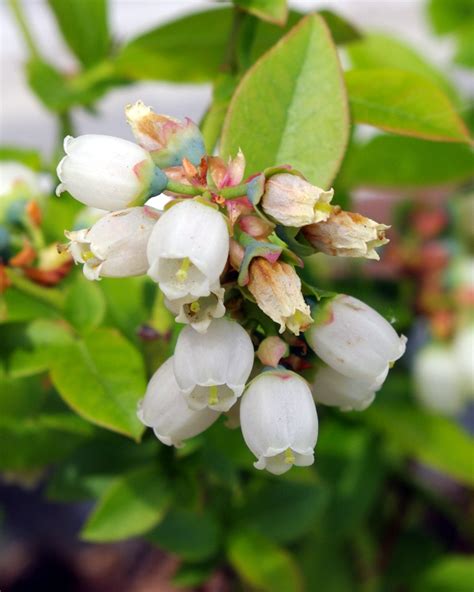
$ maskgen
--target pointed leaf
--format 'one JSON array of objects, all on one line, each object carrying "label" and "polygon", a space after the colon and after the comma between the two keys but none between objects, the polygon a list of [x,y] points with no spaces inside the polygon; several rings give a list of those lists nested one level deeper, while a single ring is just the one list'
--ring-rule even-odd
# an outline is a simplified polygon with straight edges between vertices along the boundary
[{"label": "pointed leaf", "polygon": [[304,19],[254,65],[243,78],[233,98],[225,122],[222,141],[223,154],[233,154],[240,146],[247,159],[247,174],[253,174],[273,165],[289,164],[298,169],[314,183],[326,187],[331,183],[338,169],[345,150],[349,128],[346,94],[336,50],[324,21],[315,14]]},{"label": "pointed leaf", "polygon": [[287,0],[234,0],[239,7],[260,18],[261,19],[275,24],[284,25],[287,19],[288,13]]}]

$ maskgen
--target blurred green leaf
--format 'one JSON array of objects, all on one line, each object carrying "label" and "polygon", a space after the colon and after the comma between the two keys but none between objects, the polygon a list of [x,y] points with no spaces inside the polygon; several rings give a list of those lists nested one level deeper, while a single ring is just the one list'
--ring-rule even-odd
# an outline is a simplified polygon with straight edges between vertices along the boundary
[{"label": "blurred green leaf", "polygon": [[228,557],[231,564],[244,581],[260,590],[267,592],[296,592],[304,589],[298,566],[290,554],[270,541],[262,535],[251,531],[239,530],[230,534],[227,549]]},{"label": "blurred green leaf", "polygon": [[8,376],[0,374],[0,417],[18,418],[21,422],[24,418],[36,415],[39,411],[44,400],[44,392],[36,380],[30,377],[22,378],[13,377],[11,374]]},{"label": "blurred green leaf", "polygon": [[190,564],[182,563],[172,577],[171,582],[174,586],[179,587],[194,588],[205,584],[211,576],[216,566],[205,564]]},{"label": "blurred green leaf", "polygon": [[0,146],[0,161],[9,160],[18,161],[38,172],[41,168],[41,163],[42,161],[40,152],[30,149],[22,148],[15,146]]},{"label": "blurred green leaf", "polygon": [[416,51],[402,41],[384,34],[373,33],[366,35],[360,40],[348,45],[347,49],[351,64],[355,68],[395,68],[418,74],[427,78],[445,90],[451,99],[457,99],[457,94],[449,80]]},{"label": "blurred green leaf", "polygon": [[457,43],[458,45],[454,61],[464,67],[474,69],[474,20],[465,26],[457,33]]},{"label": "blurred green leaf", "polygon": [[107,55],[111,43],[108,28],[107,0],[47,0],[55,16],[63,37],[70,48],[84,66],[89,66],[98,62]]},{"label": "blurred green leaf", "polygon": [[441,416],[427,413],[410,405],[376,403],[364,412],[363,419],[383,434],[403,453],[431,467],[447,474],[462,483],[474,485],[474,439],[464,432],[462,428],[452,421]]},{"label": "blurred green leaf", "polygon": [[142,358],[139,352],[115,330],[104,328],[93,330],[83,338],[61,348],[52,360],[51,375],[54,385],[67,404],[83,417],[96,424],[129,436],[138,440],[144,429],[136,416],[136,405],[145,392],[145,376]]},{"label": "blurred green leaf", "polygon": [[465,182],[472,178],[474,163],[474,156],[471,149],[466,145],[429,142],[417,139],[392,136],[378,136],[361,145],[352,145],[348,151],[338,179],[345,186],[353,188],[362,186],[386,188],[406,188],[439,186],[445,184]]},{"label": "blurred green leaf", "polygon": [[346,98],[337,55],[328,31],[321,17],[311,15],[299,23],[275,48],[270,51],[244,76],[233,98],[227,114],[222,140],[222,152],[226,155],[235,154],[240,146],[247,158],[247,174],[258,172],[269,166],[288,163],[299,169],[313,182],[324,187],[330,184],[340,164],[346,145],[349,125]]},{"label": "blurred green leaf", "polygon": [[40,301],[32,296],[28,295],[13,287],[9,287],[3,294],[0,294],[0,323],[11,323],[23,321],[33,320],[37,318],[58,318],[58,313],[55,307]]},{"label": "blurred green leaf", "polygon": [[432,24],[436,33],[442,35],[456,31],[470,21],[474,21],[474,3],[470,0],[430,0],[428,4],[428,13]]},{"label": "blurred green leaf", "polygon": [[244,530],[253,528],[262,534],[278,543],[288,543],[300,537],[314,527],[316,517],[321,511],[326,499],[327,491],[325,487],[311,483],[303,483],[288,481],[268,480],[256,481],[247,490],[244,505],[236,511],[235,521]]},{"label": "blurred green leaf", "polygon": [[172,508],[166,515],[160,524],[146,536],[150,541],[165,550],[178,555],[182,558],[191,561],[202,561],[214,555],[217,551],[219,543],[219,528],[214,516],[209,513],[200,513],[182,508]]},{"label": "blurred green leaf", "polygon": [[241,8],[263,20],[280,25],[284,25],[286,21],[288,13],[287,0],[234,0],[234,3]]},{"label": "blurred green leaf", "polygon": [[37,414],[32,417],[18,417],[0,416],[0,439],[2,450],[0,457],[0,470],[17,470],[37,468],[50,464],[68,456],[72,451],[92,433],[92,428],[79,418],[68,413],[56,414]]},{"label": "blurred green leaf", "polygon": [[72,198],[69,194],[63,193],[60,197],[52,196],[46,200],[44,215],[42,223],[42,229],[48,241],[55,241],[66,242],[64,234],[64,229],[73,230],[75,220],[83,207],[81,203]]},{"label": "blurred green leaf", "polygon": [[432,82],[420,75],[396,69],[375,68],[349,71],[345,75],[352,116],[356,123],[367,124],[401,135],[413,136],[429,140],[464,142],[469,141],[468,131],[447,96]]},{"label": "blurred green leaf", "polygon": [[148,532],[162,520],[170,501],[170,493],[166,482],[154,465],[140,468],[116,479],[104,492],[82,530],[81,536],[84,540],[98,542],[116,541],[138,536]]},{"label": "blurred green leaf", "polygon": [[107,304],[107,320],[119,328],[128,338],[132,340],[136,338],[137,329],[148,320],[149,314],[145,306],[145,285],[148,280],[145,276],[122,278],[118,281],[114,278],[103,278],[100,283],[100,288],[105,296]]},{"label": "blurred green leaf", "polygon": [[64,313],[66,318],[78,331],[86,333],[99,326],[103,320],[106,309],[105,299],[97,283],[87,280],[80,271],[75,276],[72,285],[70,285],[66,294]]},{"label": "blurred green leaf", "polygon": [[441,559],[431,567],[420,574],[416,581],[415,586],[416,592],[472,592],[474,589],[474,557],[458,555],[451,555]]}]

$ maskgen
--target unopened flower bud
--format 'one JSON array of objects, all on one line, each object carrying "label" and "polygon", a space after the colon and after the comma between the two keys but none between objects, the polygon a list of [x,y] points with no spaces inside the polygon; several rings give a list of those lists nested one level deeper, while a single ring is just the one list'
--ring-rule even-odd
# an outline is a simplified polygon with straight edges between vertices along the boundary
[{"label": "unopened flower bud", "polygon": [[318,420],[314,401],[306,381],[298,375],[284,369],[279,369],[261,373],[250,383],[241,400],[240,418],[242,433],[247,446],[258,459],[254,466],[258,469],[266,469],[270,472],[277,475],[287,472],[293,466],[308,466],[314,463],[314,448],[316,444],[318,432]]},{"label": "unopened flower bud", "polygon": [[375,382],[368,382],[354,379],[339,373],[329,366],[318,367],[312,387],[313,395],[316,402],[326,405],[339,407],[343,411],[349,411],[354,410],[361,411],[367,408],[374,400],[376,391],[382,385]]},{"label": "unopened flower bud", "polygon": [[86,205],[110,211],[119,210],[134,204],[138,200],[149,196],[155,179],[155,166],[149,153],[139,146],[123,139],[110,136],[93,134],[80,136],[76,138],[69,136],[65,138],[64,147],[66,154],[57,167],[57,174],[61,182],[56,191],[57,195],[67,190],[75,199]]},{"label": "unopened flower bud", "polygon": [[108,213],[100,219],[89,229],[83,229],[78,231],[64,232],[70,240],[68,248],[75,262],[84,264],[83,269],[84,275],[91,280],[95,280],[101,277],[125,277],[146,274],[148,267],[148,262],[146,254],[147,243],[158,217],[155,211],[147,207],[135,207]]},{"label": "unopened flower bud", "polygon": [[179,335],[175,350],[174,361],[174,369],[177,383],[186,396],[189,406],[193,409],[199,410],[207,407],[220,411],[228,411],[242,393],[252,368],[254,360],[254,352],[251,340],[247,332],[236,322],[223,318],[212,321],[206,333],[199,333],[191,327],[185,327]]},{"label": "unopened flower bud", "polygon": [[[460,375],[454,350],[451,345],[439,343],[429,345],[417,352],[414,362],[413,374],[414,378],[416,395],[422,406],[431,411],[449,416],[456,415],[461,411],[464,405],[464,400],[462,390],[462,379]],[[472,365],[472,351],[470,361]]]},{"label": "unopened flower bud", "polygon": [[276,367],[282,358],[289,355],[289,345],[278,336],[271,336],[266,338],[261,342],[257,351],[257,357],[264,366]]},{"label": "unopened flower bud", "polygon": [[293,267],[286,263],[278,261],[272,263],[262,257],[254,258],[250,266],[248,288],[261,310],[275,322],[280,324],[280,334],[287,328],[296,335],[305,330],[312,323],[311,312],[309,307],[304,300],[301,290],[301,281]]},{"label": "unopened flower bud", "polygon": [[219,277],[225,266],[229,252],[229,240],[228,229],[223,216],[214,208],[190,199],[175,204],[163,214],[153,230],[148,245],[149,276],[159,284],[161,290],[170,301],[192,296],[192,300],[202,297],[209,296],[213,287],[219,284]]},{"label": "unopened flower bud", "polygon": [[220,189],[232,186],[237,185],[242,181],[246,164],[243,152],[239,150],[235,158],[229,157],[227,164],[225,162],[222,158],[214,156],[208,158],[208,179],[215,188]]},{"label": "unopened flower bud", "polygon": [[176,315],[175,321],[179,323],[189,324],[195,330],[201,333],[205,333],[213,319],[220,318],[224,316],[226,310],[223,301],[225,290],[219,286],[214,288],[209,295],[196,299],[192,297],[187,297],[180,299],[171,301],[166,299],[165,303],[168,309]]},{"label": "unopened flower bud", "polygon": [[157,438],[164,444],[180,447],[183,441],[197,435],[205,430],[216,421],[220,414],[210,409],[205,409],[198,411],[193,410],[188,407],[186,400],[175,379],[173,368],[173,358],[169,358],[155,373],[148,384],[144,399],[139,403],[138,416],[141,422],[145,425],[152,428]]},{"label": "unopened flower bud", "polygon": [[229,247],[229,258],[231,266],[236,270],[239,271],[245,254],[245,250],[243,246],[238,242],[231,237]]},{"label": "unopened flower bud", "polygon": [[204,141],[197,125],[187,117],[183,122],[175,118],[154,113],[152,109],[144,105],[142,100],[126,107],[126,118],[138,143],[150,153],[156,165],[163,168],[181,165],[183,157],[197,166],[205,152]]},{"label": "unopened flower bud", "polygon": [[264,212],[278,223],[290,227],[300,227],[325,220],[329,217],[331,210],[330,203],[334,194],[333,190],[326,191],[313,185],[296,175],[285,173],[280,173],[271,177],[266,181],[264,193],[261,200],[261,204]]},{"label": "unopened flower bud", "polygon": [[239,219],[239,226],[245,233],[258,240],[262,240],[268,237],[272,232],[275,226],[270,224],[261,218],[257,216],[251,215],[247,215]]},{"label": "unopened flower bud", "polygon": [[399,337],[391,325],[373,309],[359,300],[350,296],[341,294],[329,300],[322,306],[313,324],[305,335],[309,345],[324,362],[340,373],[351,378],[368,382],[383,381],[393,363],[404,354],[407,339],[403,336]]},{"label": "unopened flower bud", "polygon": [[303,234],[310,244],[317,250],[329,255],[348,257],[363,257],[378,260],[379,256],[375,249],[389,242],[385,237],[385,231],[390,227],[374,221],[359,214],[335,209],[327,220],[304,227]]}]

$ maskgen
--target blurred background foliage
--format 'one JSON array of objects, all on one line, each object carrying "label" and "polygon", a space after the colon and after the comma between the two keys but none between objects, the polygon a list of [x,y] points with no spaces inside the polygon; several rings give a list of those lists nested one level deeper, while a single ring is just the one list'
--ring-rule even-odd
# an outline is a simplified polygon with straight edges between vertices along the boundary
[{"label": "blurred background foliage", "polygon": [[[75,72],[63,72],[43,58],[18,0],[8,0],[30,57],[24,66],[32,93],[57,117],[58,147],[53,159],[21,146],[1,146],[0,159],[26,164],[32,178],[4,188],[0,197],[0,355],[0,467],[3,482],[2,589],[26,590],[31,582],[51,582],[63,590],[167,590],[171,587],[216,590],[253,589],[275,592],[310,590],[329,592],[471,592],[474,588],[474,563],[472,559],[474,497],[473,394],[463,389],[456,406],[442,406],[435,388],[421,396],[412,370],[420,350],[435,342],[447,345],[472,321],[473,258],[473,156],[470,137],[474,109],[448,76],[399,39],[383,34],[362,32],[333,11],[323,10],[301,23],[302,14],[287,8],[285,0],[237,0],[161,25],[122,45],[110,34],[107,0],[48,0],[48,4],[69,49],[78,60]],[[154,284],[145,277],[89,283],[54,246],[63,240],[63,229],[89,226],[97,215],[67,196],[51,196],[63,136],[74,133],[73,112],[79,107],[95,112],[97,101],[113,88],[144,80],[213,84],[213,100],[200,123],[209,152],[217,147],[225,156],[243,148],[250,172],[289,161],[316,184],[335,187],[337,203],[393,225],[391,240],[379,264],[342,264],[323,255],[308,258],[304,272],[323,289],[345,291],[373,305],[409,337],[409,349],[368,411],[346,413],[318,406],[321,427],[314,468],[293,470],[279,479],[256,471],[240,436],[220,422],[176,451],[161,445],[138,421],[134,412],[150,375],[171,353],[178,332]],[[429,0],[425,11],[435,34],[455,39],[455,63],[467,69],[473,67],[474,5],[467,0]],[[455,395],[449,383],[443,394],[450,402]],[[95,571],[83,566],[97,557]],[[17,550],[28,548],[27,559]]]}]

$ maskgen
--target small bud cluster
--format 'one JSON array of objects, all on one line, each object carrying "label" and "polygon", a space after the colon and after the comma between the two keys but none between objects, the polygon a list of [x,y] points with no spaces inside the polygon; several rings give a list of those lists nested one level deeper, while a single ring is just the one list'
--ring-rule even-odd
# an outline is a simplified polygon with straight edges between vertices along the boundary
[{"label": "small bud cluster", "polygon": [[[177,446],[208,428],[222,413],[229,414],[234,425],[237,410],[244,440],[257,459],[255,467],[280,475],[292,467],[312,465],[318,430],[316,402],[348,409],[362,409],[368,406],[384,381],[391,366],[404,352],[405,342],[382,316],[351,296],[330,294],[318,303],[313,296],[318,290],[302,280],[297,269],[304,265],[301,257],[318,251],[336,256],[378,258],[374,248],[384,244],[386,226],[332,205],[333,191],[316,187],[289,166],[270,168],[245,180],[245,158],[241,151],[228,161],[206,154],[200,130],[192,123],[157,114],[140,102],[125,111],[138,145],[121,139],[94,135],[65,139],[66,155],[58,167],[59,192],[66,190],[81,203],[108,210],[107,214],[89,229],[67,233],[70,253],[89,279],[147,274],[158,286],[167,307],[185,327],[179,334],[173,355],[153,374],[137,414],[164,444]],[[164,191],[171,199],[162,212],[143,204],[148,198]]]}]

